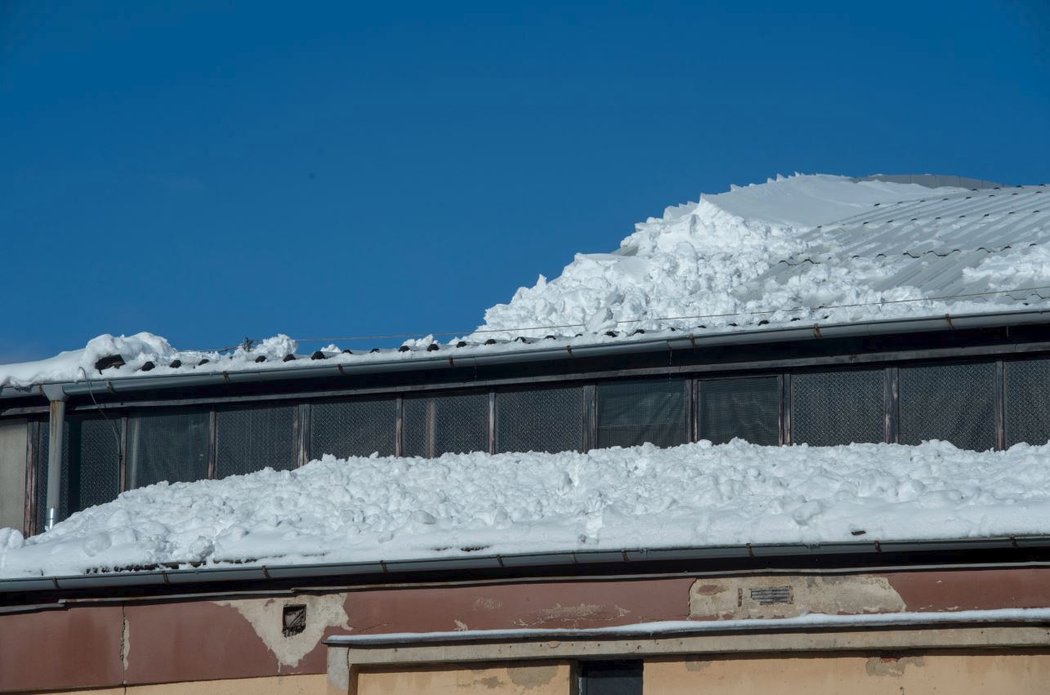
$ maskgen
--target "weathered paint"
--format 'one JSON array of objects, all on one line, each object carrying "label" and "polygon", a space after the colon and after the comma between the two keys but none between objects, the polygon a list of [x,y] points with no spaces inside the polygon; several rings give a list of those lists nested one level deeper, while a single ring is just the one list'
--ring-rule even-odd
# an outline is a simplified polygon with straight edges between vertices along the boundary
[{"label": "weathered paint", "polygon": [[323,676],[313,675],[290,676],[194,682],[184,682],[165,684],[133,686],[112,689],[67,691],[64,695],[324,695],[324,685]]},{"label": "weathered paint", "polygon": [[26,420],[1,420],[0,425],[0,528],[6,527],[23,529],[25,518],[26,496],[26,478],[28,426]]},{"label": "weathered paint", "polygon": [[0,615],[0,691],[27,691],[114,686],[122,683],[121,642],[123,628],[122,609],[118,606],[86,606],[71,610],[47,610],[24,613]]},{"label": "weathered paint", "polygon": [[[797,615],[800,611],[842,613],[955,610],[1050,606],[1050,568],[1017,568],[808,575],[782,575],[619,579],[604,581],[547,580],[471,585],[375,588],[236,598],[225,601],[187,598],[97,605],[74,603],[63,609],[0,614],[0,691],[120,686],[326,673],[328,652],[321,642],[326,635],[512,628],[588,628],[666,620]],[[306,631],[290,637],[281,634],[281,609],[288,603],[307,605]],[[775,589],[789,586],[792,604],[763,604],[749,593],[751,588]],[[558,654],[546,654],[547,659],[563,658]]]},{"label": "weathered paint", "polygon": [[1050,607],[1050,568],[1036,567],[1032,568],[1014,568],[946,571],[928,570],[910,572],[890,573],[886,575],[889,582],[906,603],[909,611],[978,610],[982,609]]},{"label": "weathered paint", "polygon": [[720,695],[838,695],[847,691],[851,695],[921,695],[1009,693],[1013,695],[1044,695],[1050,691],[1050,652],[1009,653],[949,653],[846,655],[727,657],[667,661],[647,660],[644,666],[643,695],[694,695],[701,692],[716,692]]},{"label": "weathered paint", "polygon": [[378,590],[348,594],[346,611],[356,633],[412,632],[512,628],[592,628],[642,622],[685,619],[688,615],[688,593],[691,579],[676,579],[567,582],[542,582],[514,584]]},{"label": "weathered paint", "polygon": [[[310,595],[263,599],[246,599],[217,602],[221,606],[232,607],[246,620],[283,668],[297,667],[305,656],[316,649],[329,628],[349,629],[348,618],[344,608],[345,594],[335,593],[326,595]],[[305,605],[306,613],[305,629],[299,634],[286,636],[283,632],[282,612],[286,605]]]},{"label": "weathered paint", "polygon": [[527,664],[493,664],[469,668],[438,668],[432,667],[400,669],[391,671],[365,671],[357,674],[355,695],[427,695],[434,694],[463,695],[470,693],[483,693],[487,695],[570,695],[572,669],[569,663],[531,663]]},{"label": "weathered paint", "polygon": [[808,613],[843,614],[888,613],[905,611],[907,605],[886,578],[875,575],[810,576],[776,575],[771,576],[701,579],[694,582],[690,589],[690,618],[707,619],[789,618]]}]

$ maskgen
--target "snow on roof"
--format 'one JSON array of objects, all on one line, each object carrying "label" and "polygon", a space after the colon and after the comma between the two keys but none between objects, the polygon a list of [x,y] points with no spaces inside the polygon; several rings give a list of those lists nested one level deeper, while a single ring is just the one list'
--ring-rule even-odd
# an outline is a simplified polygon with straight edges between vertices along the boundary
[{"label": "snow on roof", "polygon": [[[899,318],[997,312],[1050,307],[1050,193],[1045,186],[965,188],[940,183],[980,183],[951,177],[902,177],[927,184],[898,182],[898,177],[873,177],[863,180],[827,175],[798,175],[700,197],[699,202],[668,208],[662,217],[641,222],[613,253],[578,254],[558,278],[518,290],[510,302],[487,309],[484,324],[470,334],[442,345],[431,336],[408,341],[399,349],[351,353],[333,344],[312,353],[312,359],[347,365],[426,358],[435,350],[456,349],[456,357],[566,344],[574,347],[674,329],[694,335],[792,325],[792,321],[823,325]],[[5,394],[37,384],[131,377],[282,369],[304,365],[294,340],[282,335],[228,352],[175,350],[163,337],[142,333],[128,337],[99,336],[83,348],[40,361],[0,366],[0,387]]]},{"label": "snow on roof", "polygon": [[293,471],[270,470],[218,480],[155,485],[124,492],[117,500],[76,513],[46,533],[25,540],[16,529],[0,530],[0,577],[53,576],[164,565],[260,565],[399,560],[570,551],[643,549],[796,543],[927,541],[1034,535],[1045,531],[1050,512],[1050,446],[1017,445],[1006,451],[974,453],[938,441],[915,446],[865,444],[824,448],[802,446],[764,447],[737,441],[715,447],[707,441],[664,450],[649,445],[555,454],[527,453],[446,455],[439,458],[325,458]]}]

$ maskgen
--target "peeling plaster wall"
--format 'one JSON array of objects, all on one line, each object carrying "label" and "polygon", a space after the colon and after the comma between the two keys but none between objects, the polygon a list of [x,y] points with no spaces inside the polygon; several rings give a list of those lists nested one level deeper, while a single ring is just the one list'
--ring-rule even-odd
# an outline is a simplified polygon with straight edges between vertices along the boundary
[{"label": "peeling plaster wall", "polygon": [[487,665],[474,668],[410,668],[388,671],[373,671],[363,672],[358,675],[356,695],[465,695],[469,693],[483,693],[487,695],[571,695],[571,666],[567,663],[522,663],[507,665]]},{"label": "peeling plaster wall", "polygon": [[900,595],[885,577],[874,575],[820,576],[781,576],[724,578],[696,580],[690,588],[689,603],[690,618],[711,619],[782,618],[794,617],[808,613],[845,614],[891,613],[904,611],[907,607]]},{"label": "peeling plaster wall", "polygon": [[[217,605],[232,607],[249,623],[257,635],[278,661],[281,667],[297,667],[306,655],[318,647],[328,628],[336,627],[348,632],[350,628],[344,606],[347,595],[340,593],[335,594],[294,596],[290,598],[222,601]],[[286,605],[304,606],[306,611],[305,629],[302,633],[286,636],[282,630],[283,626],[282,613]]]},{"label": "peeling plaster wall", "polygon": [[1043,695],[1050,691],[1050,654],[939,654],[856,656],[753,657],[698,659],[682,661],[647,661],[644,666],[643,695],[693,695],[709,692],[721,695],[838,695],[845,693],[852,695],[984,695],[988,694]]}]

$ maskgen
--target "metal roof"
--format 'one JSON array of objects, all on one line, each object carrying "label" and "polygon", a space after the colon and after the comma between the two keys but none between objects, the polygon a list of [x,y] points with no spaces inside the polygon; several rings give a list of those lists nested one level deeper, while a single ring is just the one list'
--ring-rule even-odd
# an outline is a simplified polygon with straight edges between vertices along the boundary
[{"label": "metal roof", "polygon": [[758,286],[770,279],[783,283],[803,272],[807,265],[842,263],[847,260],[866,259],[885,267],[886,275],[872,287],[879,291],[905,286],[916,288],[921,296],[933,298],[965,298],[978,304],[993,299],[996,303],[1015,302],[1018,309],[1050,298],[1050,289],[1043,287],[998,293],[986,278],[965,273],[991,256],[1008,250],[1036,246],[1050,241],[1050,189],[1044,185],[964,191],[953,195],[874,206],[864,213],[813,229],[802,236],[811,244],[805,254],[784,258],[756,282]]}]

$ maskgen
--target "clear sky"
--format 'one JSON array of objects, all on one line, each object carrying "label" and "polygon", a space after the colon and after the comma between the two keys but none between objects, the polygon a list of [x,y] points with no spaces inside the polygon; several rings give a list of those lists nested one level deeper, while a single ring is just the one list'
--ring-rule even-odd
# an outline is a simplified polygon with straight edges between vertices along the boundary
[{"label": "clear sky", "polygon": [[673,204],[782,173],[949,173],[1013,183],[1050,183],[1050,14],[1044,2],[942,2],[502,3],[317,3],[206,1],[68,2],[0,0],[0,362],[33,358],[80,346],[99,333],[156,332],[181,348],[215,348],[282,332],[297,338],[468,330],[480,323],[484,307],[509,299],[517,287],[557,275],[575,251],[611,251],[635,223]]}]

